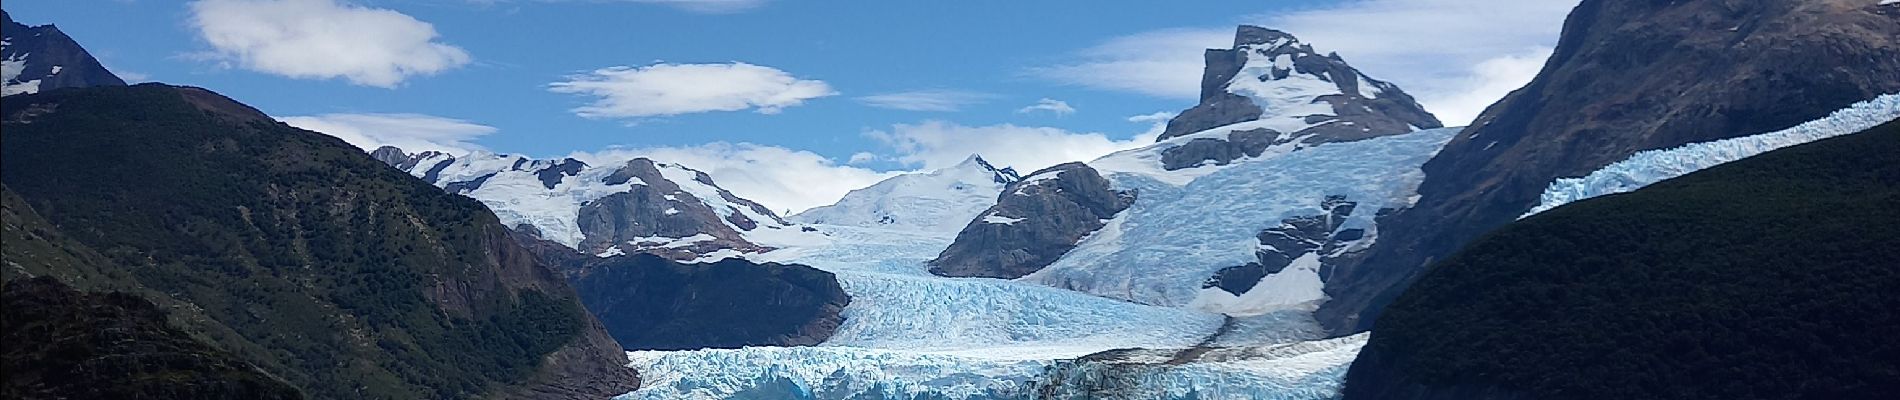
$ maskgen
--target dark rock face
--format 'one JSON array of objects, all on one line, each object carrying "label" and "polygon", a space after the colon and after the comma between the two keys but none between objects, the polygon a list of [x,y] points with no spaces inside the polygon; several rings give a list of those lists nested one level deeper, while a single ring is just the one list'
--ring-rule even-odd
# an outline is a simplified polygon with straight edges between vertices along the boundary
[{"label": "dark rock face", "polygon": [[1885,399],[1900,391],[1900,340],[1900,262],[1900,170],[1900,120],[1864,132],[1777,150],[1658,183],[1630,193],[1587,200],[1550,210],[1494,230],[1432,266],[1382,313],[1372,335],[1345,376],[1344,399]]},{"label": "dark rock face", "polygon": [[580,294],[582,300],[620,344],[630,350],[680,350],[758,346],[805,346],[818,344],[829,338],[843,322],[841,312],[850,301],[833,274],[802,265],[760,264],[733,258],[707,264],[684,264],[646,253],[602,258],[582,254],[555,243],[518,235],[542,260],[561,269]]},{"label": "dark rock face", "polygon": [[51,277],[7,281],[0,298],[7,312],[0,314],[0,336],[7,344],[4,351],[5,378],[0,380],[0,393],[8,398],[83,399],[161,398],[301,399],[305,396],[293,386],[253,365],[168,326],[165,311],[138,296],[121,293],[90,294],[79,292]]},{"label": "dark rock face", "polygon": [[[1108,181],[1092,168],[1080,163],[1067,163],[1039,171],[1005,188],[997,203],[959,232],[956,241],[929,263],[933,274],[955,277],[1019,278],[1041,269],[1074,247],[1085,236],[1101,228],[1107,220],[1133,204],[1136,193],[1114,190]],[[992,222],[998,219],[1012,221],[1008,223]]]},{"label": "dark rock face", "polygon": [[1291,138],[1268,129],[1255,129],[1229,132],[1226,139],[1202,138],[1191,140],[1182,145],[1164,150],[1162,160],[1164,169],[1171,170],[1194,168],[1206,165],[1226,165],[1240,159],[1261,156],[1268,147],[1289,142]]},{"label": "dark rock face", "polygon": [[[226,351],[320,398],[467,398],[472,397],[599,398],[628,392],[639,384],[619,348],[586,310],[562,277],[534,259],[480,203],[441,190],[387,167],[339,139],[282,125],[247,106],[202,89],[146,84],[137,86],[81,88],[10,98],[3,104],[5,140],[0,140],[0,176],[6,187],[71,241],[100,251],[96,267],[128,271],[137,293],[188,315],[175,321]],[[81,276],[57,260],[33,263],[49,277]],[[112,159],[75,167],[72,159]],[[16,241],[6,242],[10,261]]]},{"label": "dark rock face", "polygon": [[1381,308],[1433,260],[1447,256],[1467,242],[1514,219],[1536,204],[1543,189],[1555,178],[1581,176],[1640,151],[1774,131],[1819,118],[1853,103],[1900,90],[1900,14],[1869,1],[1742,0],[1719,2],[1646,2],[1587,0],[1572,12],[1553,56],[1534,81],[1494,105],[1423,167],[1426,174],[1417,205],[1378,223],[1386,233],[1362,264],[1344,267],[1326,288],[1332,300],[1320,309],[1319,319],[1337,334],[1366,329]]},{"label": "dark rock face", "polygon": [[4,83],[6,95],[12,95],[30,85],[40,92],[64,88],[103,86],[124,86],[125,82],[107,70],[74,40],[52,25],[30,27],[14,21],[9,14],[0,10],[0,34],[7,43],[0,51],[0,60],[23,60],[24,64],[18,76],[12,76]]},{"label": "dark rock face", "polygon": [[[1320,124],[1295,132],[1268,131],[1252,134],[1257,142],[1227,145],[1223,151],[1215,151],[1212,142],[1185,146],[1178,152],[1170,152],[1168,169],[1193,168],[1206,159],[1223,165],[1233,159],[1226,157],[1237,152],[1258,155],[1259,150],[1243,151],[1262,142],[1273,144],[1295,142],[1310,144],[1350,141],[1440,127],[1440,122],[1395,85],[1369,78],[1343,61],[1337,54],[1321,55],[1311,46],[1284,32],[1252,26],[1240,26],[1232,49],[1210,49],[1205,54],[1206,66],[1202,82],[1200,103],[1170,120],[1159,141],[1219,127],[1271,117],[1303,119],[1308,124]],[[1302,79],[1309,77],[1333,84],[1338,91],[1330,93],[1313,93],[1312,103],[1327,103],[1332,110],[1332,115],[1284,115],[1290,111],[1273,109],[1274,105],[1256,104],[1249,98],[1232,91],[1236,77],[1271,82],[1288,79],[1297,74]],[[1272,59],[1291,61],[1286,68],[1272,68],[1262,76],[1239,76],[1251,57],[1257,64]]]},{"label": "dark rock face", "polygon": [[1353,215],[1358,204],[1342,196],[1329,196],[1320,204],[1325,214],[1298,217],[1285,219],[1279,226],[1263,230],[1257,237],[1261,245],[1256,254],[1258,261],[1239,266],[1222,269],[1202,285],[1206,288],[1216,287],[1238,296],[1251,290],[1261,278],[1282,271],[1295,260],[1310,253],[1319,252],[1322,265],[1333,265],[1338,259],[1354,256],[1341,252],[1366,236],[1363,229],[1342,229],[1347,218]]}]

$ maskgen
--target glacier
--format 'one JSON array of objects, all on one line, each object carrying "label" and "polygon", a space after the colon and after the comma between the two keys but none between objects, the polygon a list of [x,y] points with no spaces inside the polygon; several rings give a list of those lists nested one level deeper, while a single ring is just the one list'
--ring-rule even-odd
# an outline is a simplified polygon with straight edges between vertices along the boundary
[{"label": "glacier", "polygon": [[1569,203],[1606,195],[1629,192],[1671,178],[1778,149],[1832,137],[1857,133],[1900,118],[1900,94],[1887,94],[1837,111],[1823,118],[1778,131],[1713,141],[1694,143],[1672,148],[1643,151],[1581,177],[1556,179],[1541,194],[1540,203],[1518,218],[1525,218]]},{"label": "glacier", "polygon": [[[1175,171],[1157,171],[1153,169],[1102,168],[1117,188],[1138,190],[1137,202],[1056,262],[1022,280],[1141,303],[1173,307],[1188,306],[1203,296],[1201,284],[1218,270],[1255,261],[1259,231],[1279,225],[1286,218],[1324,213],[1319,204],[1327,195],[1344,195],[1365,211],[1351,215],[1344,227],[1364,229],[1375,239],[1374,210],[1409,206],[1424,175],[1419,168],[1461,129],[1443,128],[1349,142],[1327,143],[1234,163],[1209,172],[1207,167]],[[1315,294],[1301,298],[1272,299],[1287,308],[1313,307],[1320,280],[1289,277],[1280,280],[1290,285],[1274,291]],[[1106,157],[1106,166],[1130,166],[1138,163],[1117,158],[1139,157],[1149,150],[1139,150]],[[1178,186],[1178,178],[1157,178],[1155,174],[1199,174]]]},{"label": "glacier", "polygon": [[[979,278],[948,278],[931,275],[924,264],[953,239],[949,233],[856,226],[813,224],[815,231],[793,243],[765,243],[782,249],[746,257],[755,261],[802,263],[834,273],[853,300],[844,311],[845,321],[831,339],[816,347],[630,352],[631,366],[643,372],[647,385],[619,399],[1010,399],[1049,398],[1041,384],[1056,376],[1096,367],[1080,359],[1117,348],[1180,349],[1204,345],[1286,347],[1322,338],[1304,313],[1285,313],[1238,320],[1186,308],[1146,305],[1026,282]],[[1249,393],[1242,398],[1324,399],[1336,382],[1362,341],[1316,341],[1324,350],[1280,357],[1141,370],[1144,378],[1125,391],[1149,393],[1180,393],[1195,385],[1224,388],[1221,393]]]}]

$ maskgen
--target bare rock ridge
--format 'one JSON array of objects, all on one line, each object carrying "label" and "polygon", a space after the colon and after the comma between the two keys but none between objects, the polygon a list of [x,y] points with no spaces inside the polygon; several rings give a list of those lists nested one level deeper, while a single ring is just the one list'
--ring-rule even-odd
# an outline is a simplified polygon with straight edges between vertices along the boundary
[{"label": "bare rock ridge", "polygon": [[964,277],[1019,278],[1047,266],[1076,245],[1082,239],[1103,226],[1105,222],[1134,203],[1135,192],[1114,190],[1098,172],[1082,163],[1067,163],[1044,169],[1008,186],[999,197],[996,205],[985,211],[958,233],[956,241],[929,263],[932,273],[943,276]]},{"label": "bare rock ridge", "polygon": [[0,41],[5,43],[0,48],[0,62],[6,63],[3,95],[28,94],[57,89],[99,86],[124,86],[125,82],[107,70],[80,45],[53,25],[29,26],[15,22],[8,13],[0,10]]},{"label": "bare rock ridge", "polygon": [[1555,52],[1536,79],[1494,105],[1423,167],[1426,174],[1417,205],[1380,220],[1381,238],[1362,262],[1340,268],[1326,287],[1330,298],[1317,315],[1335,334],[1366,330],[1381,308],[1410,283],[1425,266],[1534,207],[1544,187],[1555,178],[1581,176],[1640,151],[1774,131],[1819,118],[1853,103],[1900,90],[1900,11],[1865,0],[1754,0],[1671,2],[1585,0],[1570,14]]}]

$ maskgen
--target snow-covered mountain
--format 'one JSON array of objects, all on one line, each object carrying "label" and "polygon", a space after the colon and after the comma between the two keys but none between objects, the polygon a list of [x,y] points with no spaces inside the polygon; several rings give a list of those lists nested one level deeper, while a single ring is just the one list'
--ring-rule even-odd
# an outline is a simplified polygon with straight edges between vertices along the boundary
[{"label": "snow-covered mountain", "polygon": [[684,166],[639,158],[615,166],[593,166],[575,159],[537,160],[521,156],[477,152],[460,156],[431,151],[411,154],[387,145],[372,152],[373,157],[449,191],[480,200],[495,212],[504,224],[586,253],[607,256],[645,252],[681,261],[710,260],[771,250],[764,243],[780,242],[784,237],[804,235],[801,228],[781,218],[768,209],[719,187],[707,174]]},{"label": "snow-covered mountain", "polygon": [[932,232],[953,233],[995,203],[1003,188],[1022,178],[1011,167],[997,168],[976,154],[956,165],[932,172],[899,175],[858,190],[853,190],[833,205],[815,208],[789,217],[791,221],[801,223],[884,228]]},{"label": "snow-covered mountain", "polygon": [[60,88],[102,86],[124,86],[125,82],[108,71],[74,40],[52,25],[30,27],[14,21],[8,13],[0,12],[0,51],[0,95],[28,94]]},{"label": "snow-covered mountain", "polygon": [[[1112,192],[1133,194],[1133,203],[1106,215],[1053,212],[1019,215],[995,207],[983,215],[1008,215],[1012,223],[961,236],[937,261],[973,258],[967,254],[1033,255],[1046,250],[1061,256],[1029,264],[986,261],[1009,271],[953,271],[955,276],[1001,276],[1146,304],[1188,308],[1243,317],[1289,311],[1308,312],[1326,299],[1323,290],[1329,265],[1355,256],[1378,237],[1376,215],[1409,205],[1421,176],[1419,169],[1457,130],[1443,128],[1397,86],[1374,79],[1346,64],[1339,55],[1323,53],[1285,32],[1245,25],[1237,30],[1234,48],[1208,51],[1201,103],[1170,121],[1170,131],[1153,145],[1112,154],[1077,167],[1090,171],[1047,178],[1054,182],[1103,176]],[[1038,235],[1050,228],[1097,220],[1084,236]],[[1050,238],[1037,243],[992,244],[995,238]],[[1061,203],[1054,198],[1018,200],[1032,204]],[[1058,196],[1071,198],[1090,191],[1070,189]],[[1034,257],[1003,257],[1007,261]]]}]

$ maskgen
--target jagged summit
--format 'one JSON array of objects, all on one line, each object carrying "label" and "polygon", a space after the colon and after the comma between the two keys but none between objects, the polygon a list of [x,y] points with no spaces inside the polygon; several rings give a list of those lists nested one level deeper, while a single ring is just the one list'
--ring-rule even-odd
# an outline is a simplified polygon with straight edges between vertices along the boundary
[{"label": "jagged summit", "polygon": [[1022,177],[1011,167],[998,168],[986,160],[980,154],[972,154],[966,159],[950,169],[978,169],[991,173],[995,182],[1006,185],[1021,180]]},{"label": "jagged summit", "polygon": [[1309,143],[1356,140],[1438,127],[1443,125],[1396,85],[1371,78],[1348,64],[1337,53],[1323,53],[1289,33],[1261,27],[1243,25],[1237,29],[1233,48],[1206,51],[1200,103],[1171,120],[1159,141],[1247,122],[1256,123],[1233,130],[1270,129],[1279,135],[1275,142],[1303,141]]},{"label": "jagged summit", "polygon": [[124,86],[125,82],[107,70],[80,45],[53,25],[29,26],[14,21],[8,12],[0,11],[0,42],[0,82],[0,94],[7,96],[18,94],[30,94],[52,89],[99,86]]}]

